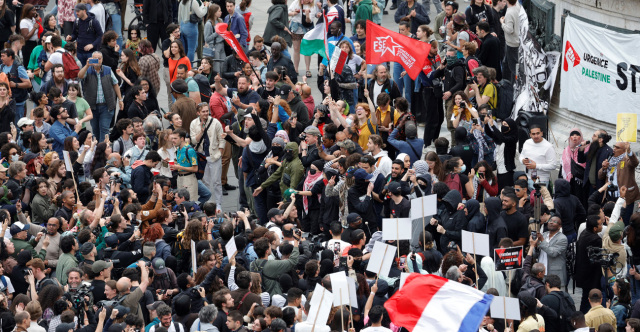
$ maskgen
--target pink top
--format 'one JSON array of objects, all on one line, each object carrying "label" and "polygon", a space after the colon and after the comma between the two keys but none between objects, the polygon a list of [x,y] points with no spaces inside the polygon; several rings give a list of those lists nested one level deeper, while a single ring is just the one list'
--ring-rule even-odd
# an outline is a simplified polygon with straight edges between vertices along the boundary
[{"label": "pink top", "polygon": [[58,3],[58,17],[57,15],[58,22],[74,22],[76,18],[74,10],[75,6],[77,2],[76,0],[59,0]]}]

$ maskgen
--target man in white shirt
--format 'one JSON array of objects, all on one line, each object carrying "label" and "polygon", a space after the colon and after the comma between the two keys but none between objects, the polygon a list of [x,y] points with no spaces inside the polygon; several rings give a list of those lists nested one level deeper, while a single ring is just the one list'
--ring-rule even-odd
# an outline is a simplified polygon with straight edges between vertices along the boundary
[{"label": "man in white shirt", "polygon": [[556,153],[551,143],[544,139],[542,132],[541,127],[537,125],[530,125],[530,137],[523,145],[519,160],[525,165],[529,178],[536,182],[536,179],[539,179],[539,183],[545,184],[549,183],[550,176],[550,172],[557,169],[557,160]]},{"label": "man in white shirt", "polygon": [[222,137],[223,131],[221,123],[215,118],[209,116],[210,113],[208,103],[205,102],[198,105],[198,117],[191,122],[190,127],[190,131],[191,143],[197,151],[204,154],[207,159],[207,164],[204,171],[203,182],[212,193],[218,209],[221,209],[223,196],[221,179],[222,171],[222,167],[221,158],[225,148],[226,142]]},{"label": "man in white shirt", "polygon": [[338,222],[333,222],[330,227],[330,232],[332,236],[332,239],[327,241],[323,243],[323,247],[330,250],[334,252],[334,266],[337,267],[339,266],[339,259],[342,255],[342,251],[346,248],[350,246],[350,243],[341,240],[343,230],[342,225]]}]

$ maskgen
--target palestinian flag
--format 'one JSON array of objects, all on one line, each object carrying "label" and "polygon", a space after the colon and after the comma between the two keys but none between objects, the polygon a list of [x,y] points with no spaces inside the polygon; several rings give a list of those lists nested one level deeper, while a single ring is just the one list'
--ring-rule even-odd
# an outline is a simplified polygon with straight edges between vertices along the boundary
[{"label": "palestinian flag", "polygon": [[319,23],[311,30],[306,33],[302,39],[300,53],[306,56],[311,56],[314,54],[318,54],[324,58],[328,58],[326,48],[326,34],[325,27],[324,23]]}]

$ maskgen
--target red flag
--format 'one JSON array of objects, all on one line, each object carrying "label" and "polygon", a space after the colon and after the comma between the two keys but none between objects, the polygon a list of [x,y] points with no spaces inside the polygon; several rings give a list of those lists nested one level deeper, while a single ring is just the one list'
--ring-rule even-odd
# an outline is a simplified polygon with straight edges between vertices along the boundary
[{"label": "red flag", "polygon": [[429,53],[431,45],[427,43],[413,39],[377,25],[370,21],[367,21],[367,44],[366,48],[367,64],[378,64],[390,61],[400,63],[412,79],[416,79],[423,67]]},{"label": "red flag", "polygon": [[223,37],[229,46],[234,50],[241,60],[249,64],[249,60],[245,53],[243,49],[237,40],[232,31],[227,30],[229,24],[223,23],[218,23],[215,27],[216,33]]}]

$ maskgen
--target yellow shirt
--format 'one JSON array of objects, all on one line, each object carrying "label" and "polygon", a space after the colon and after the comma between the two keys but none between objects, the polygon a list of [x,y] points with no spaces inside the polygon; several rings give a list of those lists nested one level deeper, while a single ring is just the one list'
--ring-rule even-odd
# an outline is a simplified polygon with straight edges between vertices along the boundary
[{"label": "yellow shirt", "polygon": [[[379,124],[385,127],[388,127],[390,122],[389,116],[391,108],[389,104],[386,109],[382,111],[379,106],[376,110],[376,114],[378,121]],[[400,117],[400,112],[394,111],[394,116],[393,123],[394,127]]]},{"label": "yellow shirt", "polygon": [[[366,123],[370,123],[370,118],[369,116],[368,121],[364,122],[358,129],[359,129],[359,138],[358,143],[361,147],[363,150],[367,150],[367,145],[369,137],[369,136],[373,134],[370,130],[369,127],[370,126]],[[371,125],[375,132],[376,130],[377,132],[377,126],[372,124]]]},{"label": "yellow shirt", "polygon": [[587,326],[597,329],[601,324],[606,323],[611,324],[616,331],[616,326],[617,320],[612,310],[605,308],[601,305],[591,308],[587,314],[585,314],[585,322]]},{"label": "yellow shirt", "polygon": [[496,109],[498,105],[497,104],[497,92],[494,85],[492,83],[488,83],[483,87],[485,88],[481,88],[479,92],[484,96],[488,96],[490,98],[489,99],[488,103],[491,109]]}]

